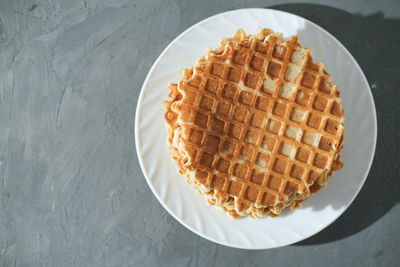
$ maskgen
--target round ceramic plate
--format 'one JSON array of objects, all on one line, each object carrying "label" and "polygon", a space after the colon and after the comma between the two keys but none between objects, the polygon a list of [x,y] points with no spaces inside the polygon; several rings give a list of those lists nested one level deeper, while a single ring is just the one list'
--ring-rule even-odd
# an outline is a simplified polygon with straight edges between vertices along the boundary
[{"label": "round ceramic plate", "polygon": [[[187,228],[201,236],[217,243],[233,247],[251,249],[265,249],[288,245],[310,237],[323,229],[339,217],[353,201],[364,183],[372,162],[376,144],[377,126],[375,107],[368,83],[360,67],[343,45],[330,34],[315,24],[298,16],[279,11],[266,9],[244,9],[223,13],[206,19],[191,27],[176,38],[162,53],[152,67],[144,83],[137,106],[135,128],[136,145],[139,160],[145,177],[154,194],[168,212]],[[344,149],[341,153],[344,164],[343,168],[331,176],[326,187],[304,202],[300,209],[294,211],[284,211],[280,217],[256,219],[247,218],[233,219],[219,209],[207,205],[203,197],[187,184],[182,176],[177,173],[177,165],[172,159],[167,146],[167,132],[164,119],[164,110],[161,105],[168,95],[167,83],[180,81],[177,70],[182,70],[195,64],[196,60],[209,48],[215,48],[222,37],[232,37],[238,28],[244,29],[246,33],[254,34],[259,28],[270,28],[277,32],[281,32],[286,39],[292,35],[298,35],[300,45],[312,48],[314,60],[323,62],[327,71],[331,74],[333,83],[338,85],[345,113]]]}]

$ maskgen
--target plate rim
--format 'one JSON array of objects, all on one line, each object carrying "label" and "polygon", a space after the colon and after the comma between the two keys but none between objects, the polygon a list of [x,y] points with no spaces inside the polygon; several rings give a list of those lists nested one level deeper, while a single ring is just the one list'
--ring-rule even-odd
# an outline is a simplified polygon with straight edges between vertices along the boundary
[{"label": "plate rim", "polygon": [[[141,169],[146,181],[152,192],[165,210],[167,210],[170,215],[189,230],[205,239],[224,246],[249,250],[262,250],[282,247],[297,243],[313,236],[325,229],[339,218],[351,205],[363,187],[370,171],[374,158],[376,150],[377,137],[378,133],[376,107],[370,86],[366,77],[362,69],[352,55],[340,41],[332,34],[317,24],[307,19],[295,14],[289,12],[268,8],[242,8],[219,13],[206,18],[196,23],[189,27],[181,33],[168,44],[160,54],[151,67],[145,79],[141,88],[137,103],[135,115],[135,139],[136,151]],[[141,112],[140,106],[141,107],[144,95],[144,90],[152,75],[155,69],[159,64],[164,55],[170,50],[172,46],[191,30],[201,24],[217,17],[226,15],[231,13],[247,11],[249,12],[256,11],[264,11],[266,10],[296,17],[299,19],[304,20],[314,27],[331,37],[334,42],[336,42],[349,58],[355,67],[361,72],[362,80],[368,88],[367,93],[371,101],[373,117],[372,125],[374,129],[372,146],[372,152],[368,160],[368,166],[363,174],[363,179],[349,203],[342,211],[338,211],[330,222],[326,224],[320,229],[312,234],[293,241],[288,242],[272,247],[253,247],[241,246],[222,241],[206,235],[198,231],[188,224],[170,209],[154,188],[149,178],[148,172],[143,163],[142,154],[138,152],[142,150],[139,134],[139,119]]]}]

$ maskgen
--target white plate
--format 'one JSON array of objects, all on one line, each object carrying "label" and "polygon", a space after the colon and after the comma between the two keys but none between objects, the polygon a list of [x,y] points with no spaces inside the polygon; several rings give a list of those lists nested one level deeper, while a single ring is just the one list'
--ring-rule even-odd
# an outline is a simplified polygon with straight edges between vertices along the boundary
[{"label": "white plate", "polygon": [[[368,174],[374,155],[377,133],[377,122],[374,104],[368,83],[360,67],[343,45],[330,34],[315,24],[298,16],[276,10],[260,9],[243,9],[223,13],[209,18],[191,27],[176,38],[162,53],[152,67],[144,83],[137,106],[135,128],[136,145],[139,160],[144,174],[150,187],[154,194],[168,212],[187,228],[205,238],[220,244],[233,247],[251,249],[263,249],[284,246],[303,240],[322,230],[340,216],[352,202],[361,188]],[[185,183],[185,179],[177,173],[177,166],[171,157],[167,147],[167,134],[164,118],[164,111],[161,105],[162,101],[167,99],[169,91],[166,86],[171,82],[177,82],[180,78],[176,71],[193,65],[208,47],[215,48],[222,37],[231,37],[238,28],[242,28],[248,33],[255,33],[259,27],[267,27],[284,34],[285,38],[297,34],[301,45],[312,47],[314,60],[323,62],[333,81],[339,88],[345,113],[345,125],[344,148],[341,154],[345,166],[330,178],[327,187],[305,201],[300,209],[294,212],[286,211],[280,217],[257,219],[246,218],[233,220],[217,208],[208,206],[203,197]]]}]

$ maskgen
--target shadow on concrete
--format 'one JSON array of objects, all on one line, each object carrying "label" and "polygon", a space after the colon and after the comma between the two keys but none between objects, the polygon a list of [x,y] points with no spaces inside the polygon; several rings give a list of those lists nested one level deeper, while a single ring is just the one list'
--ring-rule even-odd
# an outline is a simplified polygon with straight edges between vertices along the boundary
[{"label": "shadow on concrete", "polygon": [[369,82],[374,98],[377,112],[378,124],[378,138],[374,161],[365,184],[357,197],[349,208],[332,224],[316,235],[296,244],[294,246],[321,244],[345,238],[361,231],[376,222],[400,201],[400,171],[399,167],[400,157],[398,152],[400,137],[400,91],[399,87],[400,81],[400,20],[387,18],[380,12],[366,16],[349,13],[343,10],[326,6],[311,4],[283,4],[267,7],[274,9],[289,12],[305,18],[319,25],[335,36],[350,52],[360,65]]}]

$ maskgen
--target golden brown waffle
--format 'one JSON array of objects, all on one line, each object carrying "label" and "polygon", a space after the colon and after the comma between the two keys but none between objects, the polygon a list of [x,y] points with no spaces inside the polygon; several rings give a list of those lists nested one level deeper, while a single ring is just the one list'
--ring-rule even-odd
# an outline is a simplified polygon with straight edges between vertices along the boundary
[{"label": "golden brown waffle", "polygon": [[229,212],[233,217],[249,215],[253,217],[277,216],[284,207],[297,208],[301,202],[326,184],[327,177],[342,166],[339,155],[342,148],[344,114],[340,102],[340,96],[336,86],[332,86],[331,80],[322,63],[314,63],[309,49],[300,46],[295,35],[286,41],[280,35],[264,28],[256,36],[247,36],[242,30],[238,31],[232,39],[223,39],[216,51],[209,51],[199,59],[195,67],[184,71],[182,80],[177,84],[170,84],[170,100],[164,103],[168,128],[170,149],[174,158],[177,162],[179,172],[186,176],[187,181],[206,197],[210,204],[214,204]]}]

